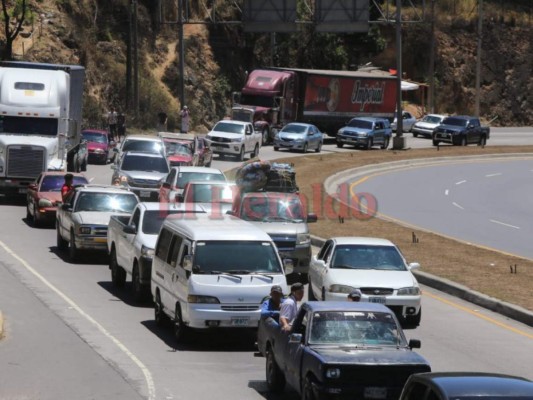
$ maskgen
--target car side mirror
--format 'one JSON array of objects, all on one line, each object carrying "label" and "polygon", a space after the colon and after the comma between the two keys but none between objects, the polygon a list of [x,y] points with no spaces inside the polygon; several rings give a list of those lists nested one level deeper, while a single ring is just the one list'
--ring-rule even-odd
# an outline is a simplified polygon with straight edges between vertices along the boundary
[{"label": "car side mirror", "polygon": [[417,349],[421,348],[421,341],[416,339],[411,339],[408,344],[409,348],[414,349],[416,348]]},{"label": "car side mirror", "polygon": [[297,344],[302,342],[303,336],[301,333],[293,333],[289,335],[289,343],[292,344]]},{"label": "car side mirror", "polygon": [[474,127],[474,125],[472,124],[470,124],[466,127],[469,129],[473,129]]},{"label": "car side mirror", "polygon": [[192,255],[186,255],[183,260],[183,265],[182,265],[185,270],[185,271],[192,272],[193,259]]},{"label": "car side mirror", "polygon": [[311,213],[307,215],[307,223],[313,223],[317,222],[317,215],[315,213]]},{"label": "car side mirror", "polygon": [[135,234],[137,233],[137,229],[136,229],[135,225],[127,225],[123,227],[123,232],[127,234]]},{"label": "car side mirror", "polygon": [[416,269],[420,268],[420,264],[416,262],[412,262],[414,263],[409,263],[408,265],[408,269],[413,270],[411,269]]},{"label": "car side mirror", "polygon": [[70,211],[72,210],[71,205],[72,204],[66,203],[61,205],[62,210],[66,211]]},{"label": "car side mirror", "polygon": [[293,273],[294,271],[294,263],[292,259],[285,258],[287,259],[283,259],[283,263],[285,272],[285,275],[289,275]]}]

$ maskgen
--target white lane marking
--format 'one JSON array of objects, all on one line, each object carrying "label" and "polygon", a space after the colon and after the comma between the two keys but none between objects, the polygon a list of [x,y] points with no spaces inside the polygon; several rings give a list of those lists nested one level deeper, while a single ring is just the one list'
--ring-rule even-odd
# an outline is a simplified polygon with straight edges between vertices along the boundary
[{"label": "white lane marking", "polygon": [[464,210],[464,208],[457,203],[455,202],[451,203],[456,207],[462,210]]},{"label": "white lane marking", "polygon": [[454,184],[458,185],[468,182],[465,180],[461,180],[463,181],[459,181]]},{"label": "white lane marking", "polygon": [[503,174],[501,173],[492,173],[494,174],[489,174],[485,175],[485,177],[489,177],[500,176]]},{"label": "white lane marking", "polygon": [[445,195],[448,196],[449,195],[449,191],[447,188],[445,191]]},{"label": "white lane marking", "polygon": [[108,338],[122,351],[140,368],[146,380],[148,391],[148,400],[155,400],[155,385],[150,371],[127,347],[116,338],[99,323],[82,309],[70,298],[56,287],[7,246],[7,245],[0,241],[0,246],[9,254],[18,261],[31,273],[50,289],[66,302],[70,307],[75,310],[83,317],[97,328],[102,334]]},{"label": "white lane marking", "polygon": [[499,224],[504,226],[516,229],[520,229],[520,227],[513,225],[509,224],[499,221],[490,219],[489,221],[493,223]]}]

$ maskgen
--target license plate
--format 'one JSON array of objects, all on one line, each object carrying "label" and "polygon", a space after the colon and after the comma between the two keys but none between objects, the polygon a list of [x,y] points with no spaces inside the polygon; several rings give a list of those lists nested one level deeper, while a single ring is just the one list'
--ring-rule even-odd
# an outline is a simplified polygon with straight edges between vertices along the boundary
[{"label": "license plate", "polygon": [[107,242],[107,238],[103,237],[104,238],[94,238],[94,241],[98,243],[103,243]]},{"label": "license plate", "polygon": [[27,193],[27,189],[25,188],[19,188],[18,191],[18,193],[23,194]]},{"label": "license plate", "polygon": [[241,326],[248,326],[249,324],[249,318],[245,317],[240,317],[238,318],[231,318],[231,325],[240,327]]},{"label": "license plate", "polygon": [[385,304],[386,302],[386,298],[381,296],[373,296],[369,297],[369,302],[376,303]]},{"label": "license plate", "polygon": [[387,388],[379,387],[366,387],[364,390],[364,398],[369,399],[386,399],[387,395]]},{"label": "license plate", "polygon": [[151,192],[149,191],[140,191],[140,197],[148,197],[148,199],[151,195]]}]

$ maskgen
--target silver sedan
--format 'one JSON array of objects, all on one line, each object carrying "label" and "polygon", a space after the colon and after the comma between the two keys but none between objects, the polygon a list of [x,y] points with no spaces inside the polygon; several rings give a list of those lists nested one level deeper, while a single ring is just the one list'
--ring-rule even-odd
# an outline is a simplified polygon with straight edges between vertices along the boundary
[{"label": "silver sedan", "polygon": [[285,148],[291,150],[298,150],[305,153],[310,149],[314,149],[318,153],[320,152],[323,144],[323,135],[315,125],[303,123],[289,123],[282,128],[275,137],[273,145],[274,150],[277,151],[281,148]]}]

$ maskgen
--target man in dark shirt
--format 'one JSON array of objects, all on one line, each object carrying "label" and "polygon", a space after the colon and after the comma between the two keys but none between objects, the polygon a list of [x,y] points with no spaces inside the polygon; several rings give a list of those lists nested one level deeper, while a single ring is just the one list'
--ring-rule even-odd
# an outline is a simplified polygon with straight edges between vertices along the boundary
[{"label": "man in dark shirt", "polygon": [[261,308],[261,318],[266,318],[270,317],[278,321],[281,305],[284,301],[283,296],[283,292],[281,286],[275,285],[271,287],[270,297],[262,303]]}]

